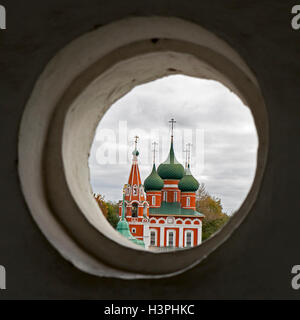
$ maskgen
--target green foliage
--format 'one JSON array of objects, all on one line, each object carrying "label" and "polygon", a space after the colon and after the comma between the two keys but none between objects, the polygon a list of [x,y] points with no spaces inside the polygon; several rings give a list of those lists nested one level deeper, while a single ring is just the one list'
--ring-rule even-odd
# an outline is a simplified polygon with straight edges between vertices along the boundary
[{"label": "green foliage", "polygon": [[202,241],[206,240],[212,236],[216,232],[225,225],[230,218],[223,210],[221,200],[217,198],[211,196],[206,190],[204,184],[201,184],[197,192],[196,209],[205,215],[205,218],[203,219],[202,232]]},{"label": "green foliage", "polygon": [[119,216],[118,211],[119,213],[119,208],[118,203],[112,202],[110,201],[106,203],[108,211],[107,218],[107,219],[112,226],[112,227],[116,229],[117,225],[119,221]]},{"label": "green foliage", "polygon": [[217,219],[209,221],[206,219],[203,220],[202,231],[202,241],[204,241],[211,237],[213,234],[223,227],[228,220],[229,220],[229,216],[225,215],[224,217]]},{"label": "green foliage", "polygon": [[98,195],[94,195],[95,199],[97,202],[102,212],[112,226],[115,230],[119,221],[119,207],[118,203],[104,200],[104,196],[97,194]]}]

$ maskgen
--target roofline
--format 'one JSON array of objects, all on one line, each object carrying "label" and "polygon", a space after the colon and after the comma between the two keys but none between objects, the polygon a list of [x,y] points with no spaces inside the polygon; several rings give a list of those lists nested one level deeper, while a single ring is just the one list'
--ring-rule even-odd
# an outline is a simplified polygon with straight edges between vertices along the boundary
[{"label": "roofline", "polygon": [[152,216],[165,216],[180,217],[191,217],[198,218],[205,217],[204,215],[200,216],[194,215],[187,215],[171,214],[154,214],[149,212],[149,217]]}]

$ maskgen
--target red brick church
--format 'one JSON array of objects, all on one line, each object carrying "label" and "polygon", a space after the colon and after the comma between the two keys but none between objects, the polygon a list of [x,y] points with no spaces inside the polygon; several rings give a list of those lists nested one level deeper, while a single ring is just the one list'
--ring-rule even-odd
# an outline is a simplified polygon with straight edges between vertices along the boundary
[{"label": "red brick church", "polygon": [[199,182],[191,175],[189,159],[186,162],[185,168],[177,160],[174,153],[173,142],[173,125],[175,121],[171,120],[172,125],[171,144],[169,154],[166,161],[159,165],[156,171],[155,158],[155,151],[152,171],[142,184],[138,163],[137,139],[136,138],[131,169],[127,185],[124,186],[124,204],[120,201],[119,215],[128,222],[129,228],[134,239],[141,240],[140,243],[144,243],[145,248],[179,248],[192,247],[201,244],[202,236],[202,222],[204,215],[196,211],[196,192],[199,187]]}]

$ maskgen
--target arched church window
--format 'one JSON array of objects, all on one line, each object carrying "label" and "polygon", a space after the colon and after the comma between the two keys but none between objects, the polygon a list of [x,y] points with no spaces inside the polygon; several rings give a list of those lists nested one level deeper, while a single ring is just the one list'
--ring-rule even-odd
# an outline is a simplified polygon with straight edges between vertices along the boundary
[{"label": "arched church window", "polygon": [[138,193],[138,189],[136,185],[134,185],[133,190],[133,195],[137,195]]},{"label": "arched church window", "polygon": [[177,192],[175,192],[174,195],[174,202],[177,202]]},{"label": "arched church window", "polygon": [[132,217],[138,217],[138,204],[137,203],[133,203],[132,206]]}]

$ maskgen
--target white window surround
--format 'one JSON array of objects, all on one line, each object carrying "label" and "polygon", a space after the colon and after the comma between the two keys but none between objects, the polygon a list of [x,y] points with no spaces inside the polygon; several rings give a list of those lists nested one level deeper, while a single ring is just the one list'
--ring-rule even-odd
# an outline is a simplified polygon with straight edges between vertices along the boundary
[{"label": "white window surround", "polygon": [[[167,242],[167,246],[176,247],[176,230],[170,229],[168,230],[167,231],[167,240],[166,238]],[[173,239],[172,244],[171,246],[170,240]]]},{"label": "white window surround", "polygon": [[132,210],[131,208],[132,212],[132,217],[134,218],[138,217],[139,212],[138,208],[139,208],[138,204],[135,202],[133,203],[132,204]]},{"label": "white window surround", "polygon": [[[192,265],[200,261],[220,245],[245,218],[256,200],[264,172],[268,148],[268,118],[263,98],[257,80],[238,53],[218,37],[195,24],[177,18],[155,17],[138,17],[117,21],[88,33],[73,41],[60,51],[45,68],[35,85],[33,92],[26,106],[20,127],[19,142],[19,174],[23,193],[31,213],[41,230],[54,247],[68,260],[83,271],[100,276],[122,278],[151,278],[185,271]],[[125,262],[136,259],[142,249],[128,241],[124,241],[123,237],[113,230],[101,215],[90,192],[89,171],[87,160],[96,122],[109,106],[105,101],[109,101],[108,93],[113,91],[115,101],[137,85],[145,83],[149,78],[153,79],[169,75],[168,69],[175,66],[183,73],[187,75],[203,77],[220,81],[241,97],[250,108],[255,119],[259,142],[256,173],[253,185],[244,203],[236,213],[231,224],[216,237],[212,238],[209,246],[196,248],[193,252],[180,251],[175,254],[156,255],[150,252],[144,252],[142,262],[137,265]],[[165,52],[157,50],[150,40],[153,37],[158,38],[166,48]],[[203,65],[216,65],[218,70],[203,68]],[[120,80],[124,85],[125,90],[116,89]],[[143,55],[137,48],[137,41],[143,49]],[[101,100],[93,101],[96,92]],[[137,60],[141,68],[137,73],[136,66]],[[57,194],[58,189],[63,201],[59,201]],[[82,139],[82,127],[87,129]],[[162,61],[166,61],[165,68],[161,68]],[[81,229],[80,233],[75,230],[79,224]],[[118,55],[112,55],[117,46]],[[46,167],[44,178],[40,173]],[[125,255],[131,259],[119,259]],[[112,39],[111,33],[119,35]],[[31,119],[40,118],[36,123]],[[85,242],[88,234],[90,242]],[[142,68],[151,64],[151,68]],[[107,39],[104,46],[102,39]],[[104,73],[103,65],[107,66]],[[163,42],[167,38],[172,40]]]},{"label": "white window surround", "polygon": [[190,205],[190,197],[187,197],[186,200],[187,207],[191,206]]},{"label": "white window surround", "polygon": [[178,193],[176,192],[174,192],[174,202],[177,202]]},{"label": "white window surround", "polygon": [[136,228],[132,228],[132,233],[135,234],[136,232]]},{"label": "white window surround", "polygon": [[144,205],[143,208],[143,216],[146,217],[147,215],[147,211],[148,207],[145,203]]},{"label": "white window surround", "polygon": [[150,245],[153,246],[157,246],[157,230],[155,229],[150,229]]},{"label": "white window surround", "polygon": [[[187,247],[193,247],[194,239],[194,231],[190,230],[185,230],[185,235],[184,237],[185,241],[184,239],[185,243],[184,246]],[[189,238],[187,237],[190,237],[190,246],[188,243]]]},{"label": "white window surround", "polygon": [[156,204],[156,196],[152,196],[152,205],[155,206]]},{"label": "white window surround", "polygon": [[133,195],[136,195],[134,196],[138,195],[138,189],[137,185],[134,185],[133,188]]},{"label": "white window surround", "polygon": [[165,191],[163,191],[163,201],[167,201],[167,192]]}]

